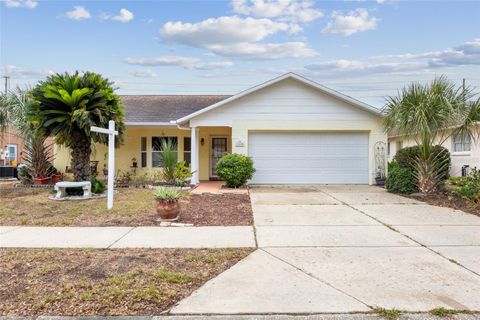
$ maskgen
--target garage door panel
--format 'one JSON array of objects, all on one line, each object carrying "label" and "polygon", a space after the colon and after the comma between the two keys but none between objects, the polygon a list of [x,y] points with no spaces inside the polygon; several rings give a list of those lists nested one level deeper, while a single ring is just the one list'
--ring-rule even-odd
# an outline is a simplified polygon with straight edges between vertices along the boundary
[{"label": "garage door panel", "polygon": [[253,160],[256,170],[252,183],[267,184],[357,184],[368,184],[368,134],[364,133],[249,133],[249,153]]}]

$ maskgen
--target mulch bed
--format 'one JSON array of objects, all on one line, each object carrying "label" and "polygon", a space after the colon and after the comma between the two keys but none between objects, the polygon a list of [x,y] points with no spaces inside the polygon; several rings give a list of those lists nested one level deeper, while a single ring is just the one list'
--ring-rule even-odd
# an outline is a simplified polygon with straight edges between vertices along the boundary
[{"label": "mulch bed", "polygon": [[447,190],[442,190],[444,191],[439,191],[433,194],[427,195],[408,195],[407,197],[428,203],[428,204],[442,207],[446,207],[455,209],[470,213],[475,215],[480,216],[480,204],[459,197],[453,194]]},{"label": "mulch bed", "polygon": [[171,307],[177,302],[189,295],[204,283],[229,268],[252,252],[252,249],[132,249],[110,250],[75,249],[0,249],[0,315],[9,316],[68,315],[72,316],[141,315],[158,315]]},{"label": "mulch bed", "polygon": [[229,226],[252,225],[253,221],[252,210],[249,196],[245,194],[204,194],[200,195],[191,195],[188,200],[181,202],[181,213],[179,222],[192,223],[197,226],[214,226],[218,225]]},{"label": "mulch bed", "polygon": [[[47,190],[10,188],[12,189],[0,189],[2,206],[0,206],[0,225],[60,226],[159,226],[159,217],[155,209],[155,203],[151,190],[145,189],[118,189],[115,197],[113,210],[106,210],[106,199],[94,199],[82,201],[54,201],[47,199],[51,191]],[[245,194],[192,194],[181,201],[180,223],[191,223],[195,226],[222,226],[251,225],[253,221],[252,212],[249,195]]]}]

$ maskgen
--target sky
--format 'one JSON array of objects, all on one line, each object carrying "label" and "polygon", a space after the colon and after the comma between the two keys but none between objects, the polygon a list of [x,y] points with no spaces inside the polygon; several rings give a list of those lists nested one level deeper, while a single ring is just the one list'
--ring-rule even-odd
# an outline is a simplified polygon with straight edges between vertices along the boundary
[{"label": "sky", "polygon": [[445,75],[459,85],[464,81],[480,93],[480,1],[395,1],[391,0],[361,1],[268,0],[182,1],[80,1],[0,0],[0,76],[10,76],[9,88],[32,86],[52,73],[83,71],[93,71],[104,75],[114,82],[119,94],[233,94],[288,72],[294,72],[379,108],[383,106],[386,96],[394,95],[403,87],[414,81],[425,83],[441,75]]}]

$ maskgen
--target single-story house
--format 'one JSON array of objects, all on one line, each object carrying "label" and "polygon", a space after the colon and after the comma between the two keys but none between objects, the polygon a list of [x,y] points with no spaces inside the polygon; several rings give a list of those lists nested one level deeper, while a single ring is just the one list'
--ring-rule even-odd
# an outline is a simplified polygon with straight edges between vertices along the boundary
[{"label": "single-story house", "polygon": [[[375,173],[374,144],[379,141],[387,143],[387,136],[382,127],[380,113],[378,109],[293,73],[289,73],[276,78],[231,96],[192,95],[170,96],[143,95],[122,97],[126,110],[126,131],[123,145],[116,150],[116,170],[129,170],[135,157],[138,163],[137,174],[150,173],[162,166],[160,142],[168,138],[177,144],[178,160],[188,162],[195,173],[192,181],[216,179],[214,166],[223,154],[232,152],[252,156],[256,171],[251,184],[374,184]],[[70,164],[69,151],[57,146],[55,164],[60,170]],[[99,162],[99,169],[105,163],[107,147],[97,146],[94,156]]]},{"label": "single-story house", "polygon": [[[479,138],[472,140],[470,136],[466,134],[454,134],[454,128],[446,130],[445,136],[449,136],[443,141],[438,141],[442,146],[449,150],[451,157],[451,162],[450,175],[455,176],[462,176],[462,168],[466,168],[467,173],[474,168],[480,169],[480,140]],[[388,160],[391,161],[399,149],[416,145],[415,141],[411,136],[399,135],[392,132],[388,136]],[[480,137],[480,126],[478,123],[473,131],[473,137]]]}]

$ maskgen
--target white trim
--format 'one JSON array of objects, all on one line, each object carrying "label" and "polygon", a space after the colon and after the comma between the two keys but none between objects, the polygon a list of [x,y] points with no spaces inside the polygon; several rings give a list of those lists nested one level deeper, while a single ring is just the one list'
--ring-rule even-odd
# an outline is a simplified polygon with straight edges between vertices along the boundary
[{"label": "white trim", "polygon": [[173,123],[169,122],[133,122],[129,121],[131,122],[125,122],[125,125],[128,126],[158,126],[173,127],[177,126]]},{"label": "white trim", "polygon": [[250,88],[219,102],[197,111],[177,120],[176,123],[183,123],[197,116],[219,107],[262,89],[289,78],[294,79],[302,83],[339,99],[376,115],[382,114],[380,110],[358,100],[334,90],[321,85],[313,81],[293,73],[288,73],[258,85]]},{"label": "white trim", "polygon": [[195,185],[199,183],[199,132],[198,128],[192,126],[191,131],[191,169],[193,173],[191,181],[192,182],[190,183]]}]

